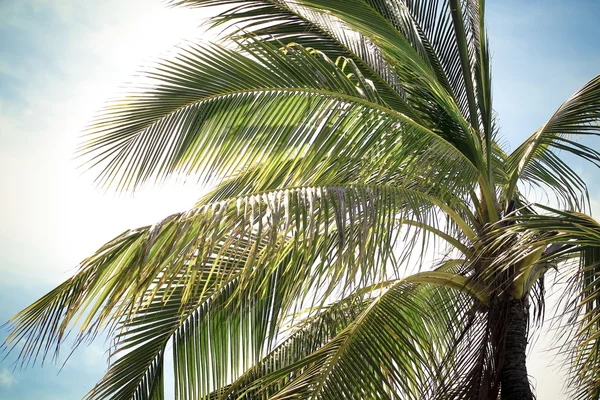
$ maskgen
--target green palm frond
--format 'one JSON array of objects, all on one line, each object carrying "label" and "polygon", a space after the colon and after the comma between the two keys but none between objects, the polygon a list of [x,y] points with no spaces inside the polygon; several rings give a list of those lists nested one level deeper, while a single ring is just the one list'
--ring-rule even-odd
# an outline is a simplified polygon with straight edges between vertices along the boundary
[{"label": "green palm frond", "polygon": [[224,6],[230,3],[232,8],[214,17],[209,21],[212,28],[224,26],[230,30],[226,36],[232,38],[249,37],[260,38],[262,43],[298,43],[305,47],[318,49],[332,59],[343,57],[352,59],[359,67],[367,79],[371,80],[384,101],[394,109],[415,118],[414,113],[407,104],[396,74],[383,58],[380,51],[362,36],[352,31],[339,20],[335,20],[318,10],[305,8],[295,3],[273,0],[255,0],[224,2],[208,0],[190,0],[178,3],[193,7],[198,7],[214,5]]},{"label": "green palm frond", "polygon": [[[452,94],[448,90],[448,81],[440,71],[439,80],[430,64],[430,60],[422,57],[417,49],[413,48],[409,40],[384,15],[380,14],[374,5],[359,0],[348,2],[316,2],[312,1],[282,2],[272,2],[283,8],[282,3],[290,7],[291,4],[315,15],[327,15],[327,17],[311,23],[320,26],[330,21],[335,21],[334,25],[343,26],[345,30],[354,31],[353,35],[345,34],[351,38],[362,38],[373,45],[370,52],[353,51],[359,59],[368,60],[370,53],[381,51],[382,59],[393,68],[403,93],[406,93],[409,105],[418,112],[419,117],[431,122],[432,126],[439,126],[442,119],[453,127],[451,137],[455,140],[460,140],[465,152],[470,152],[471,156],[476,157],[477,138],[472,138]],[[280,25],[276,23],[269,27],[271,33],[286,33],[287,22]],[[444,40],[447,45],[451,44],[453,37],[449,36],[435,41],[440,43]],[[426,81],[417,80],[424,72],[427,77]],[[379,76],[384,77],[390,75],[380,71]],[[353,19],[353,15],[362,15],[360,19]],[[439,130],[447,135],[449,130]],[[413,22],[418,18],[410,16]],[[430,120],[435,114],[435,121]],[[192,1],[192,4],[203,3]],[[255,2],[240,2],[244,4]],[[412,11],[417,13],[414,6]],[[447,31],[442,34],[448,35]]]},{"label": "green palm frond", "polygon": [[[371,301],[372,292],[380,288],[385,288],[386,284],[378,284],[370,289],[362,289],[348,297],[326,306],[317,313],[297,322],[290,332],[286,334],[286,338],[280,343],[262,360],[229,385],[211,393],[210,398],[235,398],[248,391],[258,392],[252,389],[260,379],[283,368],[287,367],[301,360],[316,351],[322,346],[331,340],[351,323],[368,305]],[[266,397],[275,393],[286,385],[295,376],[293,372],[280,379],[274,384],[261,388],[260,392],[262,396]]]},{"label": "green palm frond", "polygon": [[[414,50],[409,59],[420,59],[435,75],[436,79],[444,90],[453,97],[465,116],[481,114],[486,135],[491,134],[491,88],[487,83],[489,79],[489,60],[483,22],[483,12],[478,12],[482,5],[477,2],[467,2],[463,17],[454,22],[463,21],[462,31],[468,30],[468,38],[463,39],[465,49],[469,51],[467,74],[473,70],[477,79],[477,90],[472,87],[471,79],[464,79],[458,49],[451,12],[451,5],[442,1],[432,1],[428,3],[371,1],[357,1],[343,6],[359,10],[360,15],[368,15],[384,25],[388,24],[395,29],[386,31],[396,40],[406,40]],[[228,1],[232,8],[211,19],[212,26],[225,24],[233,26],[233,36],[248,32],[261,37],[263,41],[297,42],[307,47],[316,47],[333,58],[342,55],[353,59],[390,105],[412,117],[415,113],[406,108],[402,99],[399,105],[397,95],[414,91],[414,74],[395,71],[390,67],[394,65],[369,38],[368,31],[361,31],[361,27],[339,14],[325,13],[320,3],[268,0]],[[191,6],[206,6],[223,3],[210,0],[190,0],[176,3]],[[413,96],[417,109],[424,106],[421,96]],[[469,109],[476,101],[479,111]],[[420,117],[431,118],[431,114],[423,113]],[[438,112],[438,119],[444,111],[443,106]],[[337,10],[343,9],[329,2]],[[473,126],[480,127],[477,121]]]},{"label": "green palm frond", "polygon": [[[433,287],[408,285],[400,282],[388,289],[383,295],[376,297],[360,315],[332,339],[312,354],[286,367],[267,375],[254,383],[250,390],[253,396],[260,396],[264,387],[268,387],[293,374],[294,378],[269,398],[338,398],[342,396],[348,398],[392,398],[400,394],[405,398],[421,398],[437,392],[437,377],[443,368],[439,365],[440,358],[452,345],[453,332],[459,336],[461,329],[460,321],[467,306],[459,307],[455,292]],[[439,335],[439,330],[444,330],[448,335]],[[381,329],[371,329],[376,325]]]},{"label": "green palm frond", "polygon": [[[190,48],[176,61],[166,62],[162,71],[149,74],[158,81],[154,88],[117,104],[106,111],[92,127],[88,140],[81,150],[90,165],[97,165],[102,170],[98,180],[103,184],[124,188],[174,173],[199,174],[214,179],[243,171],[268,158],[271,168],[263,169],[263,177],[257,177],[257,181],[269,180],[271,175],[282,172],[273,169],[289,160],[297,160],[289,165],[298,177],[326,167],[322,163],[324,157],[354,151],[346,156],[387,161],[390,150],[400,150],[406,154],[395,159],[396,165],[403,166],[410,160],[415,167],[424,168],[421,158],[449,161],[460,181],[472,181],[478,173],[466,157],[443,138],[400,113],[388,108],[350,63],[346,69],[354,72],[352,77],[326,57],[294,45],[280,50],[269,46],[256,44],[247,48],[249,56],[215,45],[205,48]],[[226,154],[244,154],[238,157],[227,157]]]},{"label": "green palm frond", "polygon": [[584,248],[580,268],[577,285],[575,290],[579,289],[577,317],[578,324],[577,331],[573,338],[575,339],[569,353],[571,357],[571,368],[570,385],[575,399],[600,398],[600,338],[598,334],[600,330],[599,322],[600,318],[600,300],[599,296],[600,282],[599,278],[600,272],[600,245],[596,242],[597,246]]},{"label": "green palm frond", "polygon": [[557,156],[556,151],[568,153],[588,161],[596,166],[600,166],[600,153],[592,147],[573,140],[573,136],[588,136],[597,137],[600,133],[598,126],[600,119],[600,75],[591,80],[565,102],[544,125],[510,155],[508,161],[508,169],[511,173],[511,180],[507,190],[507,199],[510,200],[519,180],[546,187],[553,191],[561,201],[561,205],[575,211],[587,210],[589,200],[586,184],[572,168],[563,160],[564,156]]},{"label": "green palm frond", "polygon": [[[426,5],[420,5],[410,2],[404,3],[400,2],[396,3],[372,0],[366,2],[395,27],[407,40],[420,56],[430,67],[435,73],[437,78],[449,93],[454,93],[450,83],[456,81],[451,73],[457,68],[452,68],[452,63],[456,60],[450,60],[445,58],[456,52],[442,48],[444,44],[448,46],[456,46],[455,42],[448,40],[435,40],[436,36],[443,35],[442,31],[449,22],[449,9],[436,2],[432,2]],[[455,98],[459,99],[463,96],[454,94]]]},{"label": "green palm frond", "polygon": [[[529,277],[527,285],[532,286],[549,268],[556,268],[561,275],[567,278],[570,284],[561,301],[566,307],[562,320],[563,325],[560,332],[564,336],[562,352],[570,362],[570,390],[574,399],[595,398],[600,394],[600,383],[598,379],[600,375],[600,338],[598,334],[598,322],[600,318],[600,308],[598,302],[598,274],[600,263],[600,223],[585,214],[557,210],[544,206],[538,206],[545,214],[527,214],[511,217],[510,229],[499,229],[492,240],[493,246],[500,247],[511,244],[511,250],[491,264],[489,268],[503,268],[507,265],[523,265],[522,274]],[[536,256],[536,261],[532,263],[532,256]]]},{"label": "green palm frond", "polygon": [[156,381],[156,376],[165,369],[164,359],[168,343],[172,345],[175,370],[176,386],[182,392],[193,393],[192,398],[207,394],[215,387],[221,387],[230,375],[235,376],[255,363],[271,340],[283,296],[275,290],[279,274],[271,274],[267,295],[239,296],[241,279],[234,279],[196,308],[189,306],[182,313],[183,288],[179,288],[166,296],[166,291],[160,291],[150,305],[131,319],[123,322],[110,357],[117,358],[105,376],[88,395],[88,399],[150,397],[154,390],[163,392],[161,384],[150,386],[146,381]]},{"label": "green palm frond", "polygon": [[[28,344],[22,348],[22,359],[36,358],[41,350],[44,355],[53,347],[60,344],[70,325],[81,317],[80,335],[92,337],[104,328],[114,329],[115,325],[145,309],[154,301],[159,290],[165,290],[167,299],[178,288],[182,288],[180,310],[199,305],[234,279],[241,279],[246,294],[259,293],[267,287],[268,277],[257,279],[258,265],[274,273],[281,259],[291,253],[295,259],[287,265],[287,274],[302,273],[304,278],[294,275],[293,287],[288,288],[288,305],[310,288],[331,287],[336,282],[345,282],[341,287],[356,285],[355,276],[366,282],[385,275],[385,263],[391,257],[396,229],[403,217],[423,221],[432,221],[436,199],[417,191],[389,187],[341,186],[337,187],[306,187],[231,198],[217,203],[201,204],[188,212],[171,216],[155,225],[126,232],[105,245],[93,256],[84,261],[79,273],[13,318],[14,327],[7,343],[25,340]],[[41,315],[46,322],[43,326],[36,324]]]},{"label": "green palm frond", "polygon": [[[292,20],[301,19],[303,23],[292,29],[299,37],[309,37],[316,31],[324,30],[335,37],[335,31],[352,32],[343,35],[361,43],[369,42],[368,52],[350,51],[352,57],[365,76],[371,78],[372,69],[364,66],[369,54],[381,52],[382,60],[393,69],[402,93],[411,109],[409,116],[417,115],[415,120],[428,127],[458,149],[480,172],[480,178],[486,211],[493,220],[497,220],[495,194],[489,183],[493,181],[492,151],[495,132],[492,114],[489,60],[483,18],[483,2],[471,2],[464,8],[462,17],[451,23],[451,5],[434,2],[426,5],[409,2],[405,4],[401,2],[396,7],[379,2],[367,2],[360,0],[354,0],[349,2],[279,1],[250,1],[228,2],[237,5],[214,20],[217,24],[223,21],[249,23],[252,35],[264,28],[253,29],[254,23],[260,25],[260,19],[270,20],[271,14],[266,13],[277,9],[275,21],[264,24],[269,31],[268,35],[284,41]],[[467,68],[457,51],[454,23],[463,22],[462,31],[469,29],[461,46],[468,49],[473,65]],[[473,122],[473,130],[463,115],[467,97],[475,99],[483,125]],[[444,71],[432,66],[433,53],[427,57],[419,47],[427,37],[432,44],[437,57],[443,59]],[[465,72],[472,75],[468,70],[473,69],[478,84],[477,88],[463,88],[470,79],[464,80],[461,64],[465,67]],[[191,0],[180,3],[193,6],[212,5],[213,1]],[[373,77],[376,89],[384,96],[386,91],[377,83],[378,79]],[[398,13],[409,19],[402,25],[398,25]],[[454,88],[449,90],[447,75],[452,75],[452,84]],[[380,71],[377,75],[384,78],[390,74]],[[454,97],[456,91],[463,93],[461,99]],[[413,36],[404,35],[410,27]],[[429,27],[424,32],[419,25]],[[413,35],[420,35],[420,41]],[[475,120],[479,118],[474,110]]]}]

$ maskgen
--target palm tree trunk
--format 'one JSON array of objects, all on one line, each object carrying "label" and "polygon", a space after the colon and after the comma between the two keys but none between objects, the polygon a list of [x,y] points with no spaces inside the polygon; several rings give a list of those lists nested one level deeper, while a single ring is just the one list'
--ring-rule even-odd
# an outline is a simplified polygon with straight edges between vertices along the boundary
[{"label": "palm tree trunk", "polygon": [[526,301],[522,300],[509,299],[504,301],[501,307],[501,332],[496,350],[500,351],[501,367],[500,373],[501,395],[501,400],[530,400],[533,398],[529,383],[526,362],[527,330],[529,309]]}]

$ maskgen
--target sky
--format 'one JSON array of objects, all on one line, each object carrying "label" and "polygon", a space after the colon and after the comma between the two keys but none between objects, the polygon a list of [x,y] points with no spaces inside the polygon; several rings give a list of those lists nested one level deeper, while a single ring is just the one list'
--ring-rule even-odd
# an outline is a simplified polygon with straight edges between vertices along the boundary
[{"label": "sky", "polygon": [[[206,11],[167,8],[160,0],[0,0],[0,277],[0,321],[4,321],[73,273],[78,263],[105,242],[128,228],[151,224],[176,211],[184,210],[194,203],[203,188],[171,182],[161,187],[149,187],[130,195],[117,195],[95,189],[92,176],[84,174],[72,156],[80,134],[108,99],[114,98],[144,65],[148,65],[154,57],[166,54],[184,40],[206,40],[211,38],[199,26]],[[596,20],[600,7],[597,1],[547,0],[492,0],[487,3],[487,18],[492,58],[494,105],[506,143],[511,149],[545,122],[562,102],[600,71],[600,49],[597,44],[600,28]],[[13,371],[10,358],[0,362],[0,398],[5,400],[80,399],[101,377],[105,368],[105,343],[99,341],[76,351],[59,373],[61,365],[47,364],[20,371]],[[561,376],[551,355],[542,349],[552,345],[550,333],[544,332],[530,353],[529,367],[539,399],[561,399]],[[597,172],[576,163],[575,168],[588,180],[596,214],[600,212],[600,182]]]}]

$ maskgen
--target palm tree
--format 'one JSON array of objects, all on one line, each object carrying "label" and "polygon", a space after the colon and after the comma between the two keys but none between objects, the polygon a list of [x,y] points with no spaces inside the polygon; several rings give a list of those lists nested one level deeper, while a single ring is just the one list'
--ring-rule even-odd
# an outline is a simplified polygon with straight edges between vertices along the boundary
[{"label": "palm tree", "polygon": [[[172,3],[193,7],[223,6],[209,24],[223,29],[221,43],[188,45],[146,73],[149,83],[107,108],[93,123],[79,152],[104,186],[127,190],[171,176],[193,176],[214,187],[191,210],[170,216],[155,225],[125,231],[83,262],[76,274],[14,317],[4,350],[17,352],[22,365],[39,358],[56,357],[69,332],[76,330],[75,346],[107,333],[113,338],[107,375],[88,393],[87,399],[164,399],[165,374],[172,362],[176,398],[463,399],[532,399],[526,366],[527,340],[544,319],[544,279],[549,270],[568,282],[563,295],[563,355],[569,369],[572,398],[600,398],[600,224],[585,214],[589,209],[586,184],[556,152],[600,166],[600,153],[585,144],[600,132],[600,76],[593,79],[570,98],[543,125],[511,153],[502,148],[493,108],[483,0],[180,0]],[[532,203],[525,194],[547,195],[547,205]]]}]

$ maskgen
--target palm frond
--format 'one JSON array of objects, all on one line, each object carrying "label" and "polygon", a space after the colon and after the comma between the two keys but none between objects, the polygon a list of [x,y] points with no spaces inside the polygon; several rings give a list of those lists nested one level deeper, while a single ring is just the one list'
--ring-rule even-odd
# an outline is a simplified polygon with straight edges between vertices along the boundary
[{"label": "palm frond", "polygon": [[443,0],[426,2],[416,1],[394,2],[375,0],[366,0],[369,4],[394,25],[397,30],[402,33],[419,54],[431,67],[440,83],[454,98],[465,117],[470,120],[473,127],[484,132],[487,158],[491,160],[491,151],[493,144],[491,93],[491,80],[484,20],[484,3],[479,1],[456,2]]},{"label": "palm frond", "polygon": [[260,389],[260,395],[253,388],[259,380],[270,374],[287,367],[310,355],[332,339],[352,322],[367,307],[371,300],[372,293],[385,287],[385,284],[377,284],[370,288],[364,288],[344,298],[333,303],[297,322],[292,330],[287,334],[285,339],[279,344],[264,358],[232,383],[212,393],[210,398],[236,398],[250,391],[254,392],[254,396],[259,396],[267,397],[282,389],[296,375],[293,373],[289,374],[268,387]]},{"label": "palm frond", "polygon": [[596,167],[600,166],[600,153],[592,147],[572,140],[572,136],[597,137],[600,133],[598,126],[600,119],[600,75],[591,80],[565,102],[544,125],[510,155],[508,161],[508,167],[511,172],[511,180],[506,193],[507,202],[515,192],[519,180],[529,183],[546,187],[555,193],[563,206],[575,211],[585,211],[588,207],[589,198],[586,184],[572,168],[563,160],[564,156],[559,157],[556,152],[560,151],[586,160]]},{"label": "palm frond", "polygon": [[[310,22],[319,26],[343,26],[343,30],[353,32],[350,38],[362,38],[358,41],[371,43],[370,52],[380,52],[385,63],[391,66],[411,108],[418,114],[418,121],[431,128],[439,128],[440,134],[444,134],[474,162],[481,167],[482,172],[485,167],[481,154],[478,150],[481,146],[479,135],[471,131],[461,112],[452,94],[447,90],[448,84],[442,74],[438,77],[428,58],[423,58],[419,52],[419,48],[415,49],[408,38],[404,35],[401,28],[397,29],[388,13],[381,13],[377,11],[378,2],[371,4],[362,0],[350,1],[304,1],[284,2],[274,1],[268,2],[278,8],[302,9],[302,15],[317,15],[324,18]],[[454,32],[441,29],[437,32],[441,36],[431,40],[443,48],[452,44]],[[228,13],[227,19],[234,19],[239,9],[235,8]],[[265,28],[278,33],[279,22]],[[448,50],[448,57],[460,60],[454,50]],[[281,34],[286,33],[287,21],[281,22]],[[408,5],[417,16],[419,5]],[[444,22],[442,18],[428,21],[433,25]],[[195,6],[213,2],[189,1]],[[366,61],[365,53],[356,51],[358,57]],[[256,2],[238,2],[251,8]],[[380,76],[390,75],[381,70]],[[447,15],[450,7],[445,6]],[[369,75],[369,71],[364,71],[365,76]],[[298,31],[297,35],[302,35],[302,31]],[[458,75],[462,79],[460,71]]]},{"label": "palm frond", "polygon": [[[167,298],[182,287],[180,310],[198,306],[238,276],[247,296],[262,292],[269,287],[269,275],[259,280],[259,271],[275,272],[282,257],[294,254],[293,262],[288,262],[286,273],[294,277],[286,291],[288,305],[315,289],[325,296],[333,291],[337,282],[348,289],[385,275],[386,261],[393,259],[392,246],[402,216],[424,221],[434,219],[432,197],[416,191],[389,187],[348,186],[323,188],[306,187],[233,198],[216,203],[200,205],[185,213],[174,215],[153,226],[126,232],[105,245],[93,256],[84,261],[78,274],[11,319],[13,327],[5,347],[24,342],[20,355],[22,360],[44,358],[53,347],[58,348],[71,327],[80,317],[78,343],[87,338],[91,338],[104,329],[112,330],[119,324],[145,310],[155,299],[161,289]],[[44,325],[38,324],[41,317]]]},{"label": "palm frond", "polygon": [[566,351],[571,362],[569,386],[574,399],[595,399],[600,398],[600,336],[597,332],[600,332],[600,300],[599,296],[600,290],[600,246],[583,248],[579,272],[576,277],[574,292],[578,292],[577,298],[578,302],[575,314],[571,317],[571,321],[577,324],[576,334],[572,334],[573,342],[567,344]]},{"label": "palm frond", "polygon": [[566,305],[560,329],[564,344],[561,350],[570,362],[569,386],[574,399],[595,398],[600,394],[600,383],[598,379],[600,368],[600,337],[598,333],[598,322],[600,318],[600,308],[598,302],[598,271],[600,260],[600,223],[588,216],[580,213],[556,210],[549,207],[537,205],[546,213],[536,214],[525,213],[508,218],[513,224],[499,228],[492,241],[496,247],[511,245],[511,251],[507,252],[490,264],[490,268],[498,270],[511,265],[522,266],[519,273],[529,277],[526,284],[531,288],[549,268],[556,268],[561,275],[568,278],[569,288],[563,295],[561,303]]},{"label": "palm frond", "polygon": [[185,286],[181,286],[170,292],[159,290],[149,306],[139,312],[132,318],[124,319],[115,338],[116,342],[110,356],[116,359],[104,377],[88,395],[88,399],[119,398],[149,398],[156,391],[165,391],[160,380],[151,386],[148,382],[155,382],[157,373],[163,374],[165,353],[169,342],[173,348],[175,387],[178,398],[197,398],[207,394],[216,387],[220,387],[231,377],[235,377],[255,363],[271,340],[280,311],[282,294],[277,292],[276,284],[283,268],[283,263],[276,274],[271,274],[265,295],[242,293],[241,280],[238,276],[219,288],[212,296],[200,302],[199,306],[189,305],[183,310]]},{"label": "palm frond", "polygon": [[[459,335],[463,313],[469,308],[464,306],[453,308],[458,304],[455,292],[424,285],[410,285],[400,282],[388,289],[385,293],[375,298],[361,314],[332,339],[312,354],[284,368],[279,369],[255,381],[248,394],[259,397],[263,388],[271,387],[292,374],[293,378],[278,392],[269,398],[338,398],[342,396],[346,398],[394,398],[400,394],[405,398],[420,398],[437,393],[438,378],[442,370],[439,359],[452,345],[453,333]],[[382,329],[371,329],[375,325]]]},{"label": "palm frond", "polygon": [[[314,9],[308,9],[293,2],[273,0],[247,0],[231,2],[231,8],[210,19],[208,24],[213,28],[224,26],[229,31],[225,37],[237,39],[251,37],[265,43],[280,44],[297,43],[307,48],[317,49],[334,60],[340,57],[352,59],[359,67],[367,79],[371,80],[384,101],[394,109],[412,117],[416,117],[406,102],[397,75],[384,59],[378,49],[364,37],[352,31],[340,20]],[[204,7],[216,4],[224,6],[224,2],[215,2],[211,0],[188,0],[177,4],[192,7]]]},{"label": "palm frond", "polygon": [[[294,46],[281,50],[254,42],[246,55],[215,45],[204,48],[190,48],[176,61],[165,62],[161,71],[149,74],[158,81],[153,89],[137,95],[110,108],[98,119],[81,151],[90,165],[98,165],[101,170],[99,182],[121,188],[134,187],[150,179],[163,178],[173,173],[200,174],[207,178],[216,178],[238,173],[258,165],[262,160],[269,159],[271,168],[263,169],[263,178],[268,181],[287,160],[304,160],[290,164],[296,176],[310,174],[321,166],[324,157],[346,153],[352,148],[351,157],[386,160],[393,151],[401,150],[398,163],[406,166],[407,160],[452,158],[455,168],[453,173],[463,177],[460,181],[472,181],[477,173],[471,161],[443,137],[386,106],[377,94],[350,63],[347,68],[353,71],[353,78],[325,56]],[[421,173],[427,164],[412,162],[416,173]]]}]

